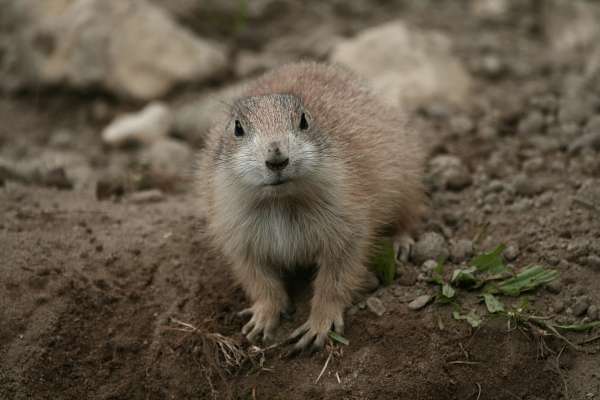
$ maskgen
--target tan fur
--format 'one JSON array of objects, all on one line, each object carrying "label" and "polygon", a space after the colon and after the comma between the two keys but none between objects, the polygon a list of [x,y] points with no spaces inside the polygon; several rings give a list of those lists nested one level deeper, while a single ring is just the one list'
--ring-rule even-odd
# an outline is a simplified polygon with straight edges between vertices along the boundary
[{"label": "tan fur", "polygon": [[[245,312],[253,317],[243,330],[251,340],[262,334],[268,340],[279,321],[279,315],[290,305],[281,277],[281,270],[308,265],[318,266],[309,320],[294,333],[300,338],[296,347],[322,346],[331,327],[341,332],[343,328],[343,312],[357,290],[367,287],[372,278],[365,265],[376,240],[381,235],[403,235],[411,232],[420,220],[425,204],[422,177],[423,154],[418,139],[408,128],[400,112],[385,105],[360,84],[355,77],[340,68],[314,63],[299,63],[285,66],[268,73],[249,86],[243,95],[242,108],[219,119],[212,130],[201,163],[201,189],[208,211],[208,228],[215,244],[230,261],[236,278],[254,304]],[[259,174],[251,168],[262,163],[262,152],[239,146],[263,149],[263,144],[276,139],[293,151],[299,148],[298,168],[305,168],[305,178],[278,186],[262,188],[243,183],[242,175]],[[295,136],[284,133],[286,127],[295,123],[299,112],[296,107],[310,117],[311,137],[303,138],[301,132]],[[240,140],[233,135],[233,117],[243,115],[244,123],[253,129],[252,139]],[[274,94],[293,95],[291,102],[277,98]],[[243,171],[238,180],[233,170]],[[296,105],[294,98],[300,98],[301,106]],[[293,164],[297,154],[289,154]]]}]

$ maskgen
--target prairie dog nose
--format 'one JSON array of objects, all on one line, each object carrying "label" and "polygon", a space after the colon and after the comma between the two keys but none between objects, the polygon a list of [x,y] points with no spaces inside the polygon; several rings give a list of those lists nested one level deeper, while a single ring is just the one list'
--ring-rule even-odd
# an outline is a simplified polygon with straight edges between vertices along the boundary
[{"label": "prairie dog nose", "polygon": [[282,152],[281,147],[279,142],[275,141],[267,145],[266,164],[267,168],[273,171],[279,171],[284,169],[289,163],[289,158],[285,152]]}]

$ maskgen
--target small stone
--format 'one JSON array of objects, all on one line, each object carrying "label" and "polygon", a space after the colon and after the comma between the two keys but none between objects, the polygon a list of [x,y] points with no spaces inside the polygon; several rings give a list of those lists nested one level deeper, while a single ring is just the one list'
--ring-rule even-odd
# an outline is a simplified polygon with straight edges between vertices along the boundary
[{"label": "small stone", "polygon": [[543,191],[543,187],[535,180],[531,179],[525,174],[519,174],[514,178],[513,183],[514,189],[517,194],[522,196],[529,197],[535,196]]},{"label": "small stone", "polygon": [[430,177],[434,186],[439,189],[447,189],[457,191],[461,190],[471,185],[472,181],[472,177],[467,168],[458,157],[447,155],[441,155],[434,158],[430,161]]},{"label": "small stone", "polygon": [[359,301],[361,302],[357,303],[357,307],[361,310],[364,310],[366,308],[366,304],[365,301]]},{"label": "small stone", "polygon": [[511,244],[506,247],[502,254],[505,260],[509,261],[510,262],[516,260],[520,252],[519,246],[516,244]]},{"label": "small stone", "polygon": [[421,236],[413,248],[411,256],[414,262],[418,265],[422,264],[428,260],[438,260],[441,258],[445,259],[449,257],[449,253],[446,242],[443,236],[435,232],[427,232]]},{"label": "small stone", "polygon": [[559,299],[555,301],[552,307],[553,307],[555,313],[560,313],[565,310],[565,305],[563,301]]},{"label": "small stone", "polygon": [[438,263],[434,260],[427,260],[422,264],[421,268],[423,271],[424,272],[429,273],[432,271],[436,268]]},{"label": "small stone", "polygon": [[505,71],[505,66],[501,59],[496,55],[492,54],[488,54],[482,58],[480,66],[482,75],[489,78],[497,78],[501,76]]},{"label": "small stone", "polygon": [[590,320],[595,321],[599,319],[600,319],[600,311],[597,305],[590,305],[587,310],[587,316]]},{"label": "small stone", "polygon": [[416,298],[408,304],[408,308],[412,310],[417,310],[421,309],[427,305],[432,299],[432,295],[422,295]]},{"label": "small stone", "polygon": [[451,255],[454,262],[460,263],[469,259],[473,255],[474,251],[474,246],[472,241],[467,239],[461,239],[451,244]]},{"label": "small stone", "polygon": [[140,112],[119,117],[105,128],[102,133],[102,138],[105,143],[112,146],[120,146],[129,143],[151,143],[167,136],[172,127],[173,121],[170,109],[165,104],[158,102],[153,102],[148,105]]},{"label": "small stone", "polygon": [[545,120],[544,115],[538,111],[534,111],[529,113],[526,117],[519,122],[518,128],[518,132],[522,135],[531,135],[540,133],[543,131],[545,124]]},{"label": "small stone", "polygon": [[573,315],[578,317],[581,316],[586,313],[588,309],[590,306],[590,298],[587,296],[582,296],[577,299],[576,300],[572,308]]},{"label": "small stone", "polygon": [[407,268],[405,266],[397,269],[398,280],[397,281],[399,286],[413,286],[417,281],[418,277],[418,273],[412,268]]},{"label": "small stone", "polygon": [[596,255],[589,255],[586,259],[586,264],[587,266],[596,270],[600,271],[600,257]]},{"label": "small stone", "polygon": [[556,294],[560,293],[562,289],[562,282],[559,280],[555,280],[550,282],[545,285],[547,291],[551,293]]},{"label": "small stone", "polygon": [[468,134],[472,132],[475,126],[472,120],[468,116],[459,116],[453,117],[450,121],[450,130],[455,134],[461,136]]},{"label": "small stone", "polygon": [[151,189],[132,193],[128,198],[129,202],[136,204],[149,203],[153,203],[163,201],[165,197],[163,192],[158,189]]},{"label": "small stone", "polygon": [[373,297],[369,297],[366,301],[366,305],[369,310],[378,316],[382,316],[385,313],[386,309],[384,305],[380,299],[372,296]]}]

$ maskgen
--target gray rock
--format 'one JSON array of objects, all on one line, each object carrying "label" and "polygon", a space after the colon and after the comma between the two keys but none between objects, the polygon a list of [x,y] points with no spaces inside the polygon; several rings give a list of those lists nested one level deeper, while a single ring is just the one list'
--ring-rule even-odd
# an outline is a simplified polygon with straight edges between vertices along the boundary
[{"label": "gray rock", "polygon": [[421,295],[413,300],[408,304],[408,308],[412,310],[417,310],[421,309],[427,305],[432,299],[432,295]]},{"label": "gray rock", "polygon": [[600,184],[598,180],[591,180],[584,183],[578,190],[574,197],[574,201],[577,205],[593,212],[600,212]]},{"label": "gray rock", "polygon": [[142,191],[135,192],[128,196],[128,201],[135,204],[151,203],[162,202],[165,198],[164,194],[161,190],[157,189],[151,189]]},{"label": "gray rock", "polygon": [[435,269],[438,263],[434,260],[428,260],[424,262],[421,267],[422,271],[429,274],[430,273]]},{"label": "gray rock", "polygon": [[191,170],[193,152],[189,146],[183,142],[171,139],[164,139],[155,142],[150,146],[144,149],[139,156],[141,162],[149,167],[149,172],[154,176],[160,177],[164,179],[171,179],[169,178],[179,179],[188,176]]},{"label": "gray rock", "polygon": [[432,159],[429,164],[430,170],[430,178],[434,186],[439,189],[460,190],[464,189],[472,184],[472,177],[467,168],[458,157],[447,155],[439,155]]},{"label": "gray rock", "polygon": [[455,103],[462,104],[467,100],[471,84],[471,78],[459,60],[452,52],[452,44],[449,38],[438,32],[425,31],[409,26],[401,21],[395,21],[376,27],[367,29],[355,37],[341,42],[334,47],[331,57],[331,61],[338,63],[367,78],[372,87],[384,97],[390,104],[413,108],[421,106],[433,99],[441,99]]},{"label": "gray rock", "polygon": [[556,279],[556,280],[550,282],[545,285],[546,288],[548,292],[555,294],[557,294],[561,292],[562,288],[562,283],[560,280]]},{"label": "gray rock", "polygon": [[578,317],[584,315],[587,311],[591,304],[589,296],[580,296],[582,297],[577,298],[575,302],[572,307],[572,311],[573,315]]},{"label": "gray rock", "polygon": [[105,128],[102,133],[102,138],[105,143],[111,146],[120,146],[131,142],[148,144],[159,140],[163,140],[168,134],[172,127],[172,115],[170,110],[167,105],[158,102],[154,102],[149,104],[142,110],[136,113],[129,114],[119,117]]},{"label": "gray rock", "polygon": [[559,299],[554,302],[552,307],[555,313],[560,313],[564,311],[565,309],[565,305],[563,301]]},{"label": "gray rock", "polygon": [[411,255],[414,262],[418,265],[422,264],[428,260],[438,260],[442,258],[446,259],[449,255],[448,248],[444,237],[437,233],[433,232],[424,233],[415,244]]},{"label": "gray rock", "polygon": [[366,305],[369,310],[378,316],[382,316],[385,312],[386,310],[385,306],[379,298],[371,296],[366,301]]},{"label": "gray rock", "polygon": [[518,127],[518,132],[522,135],[530,135],[537,134],[543,131],[545,124],[545,120],[544,116],[541,112],[537,111],[532,111],[523,119],[519,122]]},{"label": "gray rock", "polygon": [[473,256],[474,250],[474,246],[472,241],[467,239],[461,239],[457,241],[452,243],[451,248],[451,255],[453,262],[460,263],[467,260]]},{"label": "gray rock", "polygon": [[589,148],[595,150],[600,150],[600,130],[598,131],[590,132],[583,135],[571,142],[568,147],[568,151],[572,154],[578,153],[584,149]]},{"label": "gray rock", "polygon": [[600,319],[600,309],[595,305],[590,305],[587,310],[587,315],[590,320],[595,321]]},{"label": "gray rock", "polygon": [[586,265],[591,268],[596,269],[594,270],[600,271],[600,257],[596,255],[589,255],[586,259]]},{"label": "gray rock", "polygon": [[516,193],[521,196],[529,197],[537,195],[543,191],[543,187],[538,180],[531,178],[524,174],[518,174],[513,180],[513,186]]},{"label": "gray rock", "polygon": [[465,115],[460,115],[455,117],[451,118],[450,123],[450,130],[455,134],[461,136],[471,133],[474,129],[475,126],[471,118]]},{"label": "gray rock", "polygon": [[15,12],[14,19],[19,20],[18,30],[14,34],[13,41],[19,44],[15,63],[20,75],[21,86],[37,88],[41,85],[65,85],[78,89],[100,87],[123,97],[145,100],[155,99],[165,94],[178,83],[210,79],[221,73],[227,62],[226,52],[221,46],[196,37],[192,33],[181,27],[163,10],[144,0],[125,0],[115,1],[93,0],[45,1],[43,5],[37,0],[19,0],[16,7],[9,7],[7,12]]},{"label": "gray rock", "polygon": [[514,261],[519,256],[520,250],[518,245],[516,244],[509,244],[503,252],[502,255],[504,259],[510,262]]}]

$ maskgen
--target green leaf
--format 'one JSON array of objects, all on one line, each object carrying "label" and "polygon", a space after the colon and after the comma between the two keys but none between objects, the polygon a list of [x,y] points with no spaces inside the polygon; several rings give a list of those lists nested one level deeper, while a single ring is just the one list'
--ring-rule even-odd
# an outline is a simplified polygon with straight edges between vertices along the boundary
[{"label": "green leaf", "polygon": [[555,328],[560,329],[566,331],[578,332],[582,332],[590,330],[596,327],[600,327],[600,321],[595,321],[588,323],[584,324],[564,325],[555,325]]},{"label": "green leaf", "polygon": [[455,295],[456,294],[455,290],[450,284],[446,283],[445,282],[442,286],[442,294],[445,298],[450,299],[452,299]]},{"label": "green leaf", "polygon": [[444,258],[440,258],[437,263],[436,267],[433,269],[432,274],[432,280],[436,283],[440,285],[444,285],[443,274],[445,260]]},{"label": "green leaf", "polygon": [[559,272],[555,270],[547,270],[540,266],[530,266],[513,277],[504,280],[491,285],[489,292],[492,293],[500,293],[511,296],[517,296],[524,292],[535,289],[558,278]]},{"label": "green leaf", "polygon": [[504,306],[494,295],[490,294],[483,294],[483,297],[487,308],[490,313],[494,313],[501,312],[505,310]]},{"label": "green leaf", "polygon": [[349,340],[337,333],[333,331],[329,331],[328,334],[329,337],[334,341],[347,346],[348,344],[349,346]]},{"label": "green leaf", "polygon": [[506,247],[505,245],[501,244],[496,249],[491,252],[480,255],[476,257],[471,261],[471,265],[476,268],[480,272],[487,272],[493,274],[497,274],[509,271],[505,265],[502,257],[502,253]]},{"label": "green leaf", "polygon": [[471,287],[476,286],[479,282],[473,273],[477,270],[473,267],[465,269],[458,269],[454,270],[452,275],[451,282],[458,286],[467,287]]},{"label": "green leaf", "polygon": [[372,262],[373,267],[375,271],[380,278],[384,285],[388,285],[392,283],[395,277],[396,271],[396,265],[395,254],[391,240],[386,239],[379,242],[375,253]]},{"label": "green leaf", "polygon": [[464,320],[468,323],[474,328],[476,328],[480,326],[482,322],[481,318],[472,310],[467,314],[465,315],[460,314],[458,311],[453,311],[452,316],[455,320]]}]

